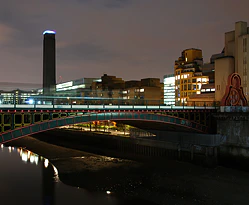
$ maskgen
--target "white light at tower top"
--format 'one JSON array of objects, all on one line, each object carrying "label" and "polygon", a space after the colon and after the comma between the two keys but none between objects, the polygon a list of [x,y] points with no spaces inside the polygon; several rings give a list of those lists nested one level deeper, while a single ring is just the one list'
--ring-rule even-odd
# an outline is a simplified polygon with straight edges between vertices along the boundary
[{"label": "white light at tower top", "polygon": [[46,30],[43,32],[43,36],[45,34],[56,34],[56,32],[52,30]]}]

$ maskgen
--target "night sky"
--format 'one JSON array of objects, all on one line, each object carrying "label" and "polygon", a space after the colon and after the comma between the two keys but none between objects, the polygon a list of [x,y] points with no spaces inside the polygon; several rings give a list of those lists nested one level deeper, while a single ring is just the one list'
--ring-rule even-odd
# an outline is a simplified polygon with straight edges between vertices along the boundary
[{"label": "night sky", "polygon": [[163,79],[163,75],[173,73],[174,62],[180,55],[182,50],[193,47],[203,49],[204,62],[207,62],[212,54],[221,52],[224,46],[224,33],[234,29],[234,23],[241,20],[249,22],[249,0],[21,0],[1,1],[0,12],[0,68],[1,72],[0,82],[42,83],[42,59],[43,31],[47,29],[56,30],[57,56],[57,83],[61,75],[62,81],[66,81],[86,77],[100,77],[105,73],[109,75],[115,75],[126,80],[138,80],[142,78],[153,77]]}]

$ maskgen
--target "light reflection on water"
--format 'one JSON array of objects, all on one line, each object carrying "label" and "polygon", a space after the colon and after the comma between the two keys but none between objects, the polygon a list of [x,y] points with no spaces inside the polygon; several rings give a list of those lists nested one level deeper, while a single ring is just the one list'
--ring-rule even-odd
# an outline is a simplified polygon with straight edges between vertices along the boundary
[{"label": "light reflection on water", "polygon": [[98,204],[114,205],[118,204],[116,197],[110,196],[110,192],[96,193],[91,193],[83,189],[68,186],[64,184],[59,180],[58,171],[54,165],[49,162],[49,160],[23,148],[5,147],[1,144],[0,161],[1,166],[0,183],[0,197],[1,201],[4,201],[4,205],[14,205],[22,203],[29,204],[44,205],[85,204],[100,205]]}]

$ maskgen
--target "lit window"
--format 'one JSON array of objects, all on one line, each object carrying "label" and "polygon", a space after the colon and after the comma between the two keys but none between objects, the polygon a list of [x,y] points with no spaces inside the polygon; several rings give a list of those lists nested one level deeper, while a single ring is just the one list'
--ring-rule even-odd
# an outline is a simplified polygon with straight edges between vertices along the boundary
[{"label": "lit window", "polygon": [[202,81],[203,82],[207,82],[207,78],[203,78]]}]

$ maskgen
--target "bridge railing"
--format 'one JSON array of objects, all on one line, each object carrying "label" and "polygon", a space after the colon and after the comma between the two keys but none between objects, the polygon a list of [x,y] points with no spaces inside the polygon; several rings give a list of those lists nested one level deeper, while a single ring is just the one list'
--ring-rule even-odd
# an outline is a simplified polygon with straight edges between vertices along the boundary
[{"label": "bridge railing", "polygon": [[151,108],[178,109],[216,109],[219,107],[219,103],[214,101],[215,102],[204,102],[206,101],[191,102],[191,104],[175,105],[166,105],[160,100],[131,99],[110,98],[92,97],[70,97],[48,96],[30,96],[26,98],[22,96],[15,96],[6,100],[0,100],[0,108],[19,108],[23,107],[32,108],[60,108],[58,107],[67,108],[74,108],[79,107],[86,108],[97,107],[105,109],[112,108],[124,108],[131,109],[140,107],[149,109]]}]

